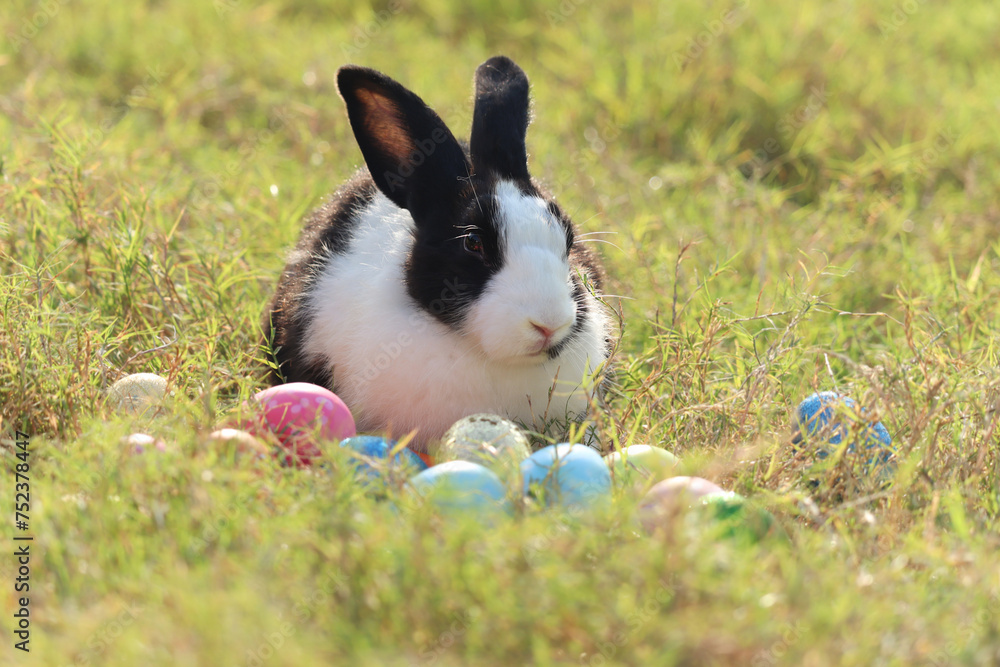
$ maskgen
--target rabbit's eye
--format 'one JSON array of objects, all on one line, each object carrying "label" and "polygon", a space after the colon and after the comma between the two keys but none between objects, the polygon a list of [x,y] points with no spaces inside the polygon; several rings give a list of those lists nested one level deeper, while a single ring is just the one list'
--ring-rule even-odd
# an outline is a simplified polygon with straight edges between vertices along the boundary
[{"label": "rabbit's eye", "polygon": [[482,239],[477,233],[469,233],[464,238],[464,247],[467,252],[477,255],[481,257],[484,256],[484,247]]}]

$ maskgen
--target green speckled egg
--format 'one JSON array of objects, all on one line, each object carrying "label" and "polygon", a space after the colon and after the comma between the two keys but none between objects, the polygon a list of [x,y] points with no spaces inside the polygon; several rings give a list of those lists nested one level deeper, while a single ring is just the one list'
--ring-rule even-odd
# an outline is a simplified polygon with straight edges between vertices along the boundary
[{"label": "green speckled egg", "polygon": [[697,526],[702,529],[714,530],[719,537],[756,542],[781,533],[780,527],[772,514],[765,509],[756,505],[744,497],[734,492],[727,492],[710,494],[700,499],[700,509],[715,521],[706,523],[703,517],[693,517]]},{"label": "green speckled egg", "polygon": [[476,414],[464,418],[453,424],[445,434],[437,450],[434,458],[438,461],[462,460],[480,464],[492,470],[502,478],[508,479],[513,475],[519,474],[520,463],[531,455],[527,438],[513,422],[498,416],[489,414]]}]

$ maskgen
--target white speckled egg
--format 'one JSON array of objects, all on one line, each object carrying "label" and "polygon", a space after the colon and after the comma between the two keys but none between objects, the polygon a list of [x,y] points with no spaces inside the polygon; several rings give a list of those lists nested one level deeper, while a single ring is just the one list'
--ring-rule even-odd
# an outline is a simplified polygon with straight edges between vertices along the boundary
[{"label": "white speckled egg", "polygon": [[462,460],[480,464],[490,469],[504,479],[510,479],[518,474],[521,462],[531,455],[526,437],[513,422],[495,415],[485,414],[476,414],[464,418],[453,424],[445,434],[435,453],[435,460],[439,461]]}]

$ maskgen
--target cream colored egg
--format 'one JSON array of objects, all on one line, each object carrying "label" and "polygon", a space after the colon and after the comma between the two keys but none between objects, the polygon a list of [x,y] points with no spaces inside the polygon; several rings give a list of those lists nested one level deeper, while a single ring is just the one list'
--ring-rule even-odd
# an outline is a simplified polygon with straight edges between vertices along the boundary
[{"label": "cream colored egg", "polygon": [[166,393],[167,381],[161,376],[151,373],[138,373],[128,375],[115,382],[108,390],[107,395],[112,405],[122,413],[131,414],[144,414],[151,409],[156,408],[162,401]]},{"label": "cream colored egg", "polygon": [[210,433],[207,439],[223,448],[229,447],[238,455],[248,455],[254,458],[269,458],[272,450],[262,441],[248,432],[232,428],[223,428]]},{"label": "cream colored egg", "polygon": [[626,447],[622,450],[613,452],[605,457],[607,464],[612,472],[615,482],[621,487],[628,487],[649,488],[658,481],[674,474],[680,460],[673,454],[664,448],[647,445],[638,444]]}]

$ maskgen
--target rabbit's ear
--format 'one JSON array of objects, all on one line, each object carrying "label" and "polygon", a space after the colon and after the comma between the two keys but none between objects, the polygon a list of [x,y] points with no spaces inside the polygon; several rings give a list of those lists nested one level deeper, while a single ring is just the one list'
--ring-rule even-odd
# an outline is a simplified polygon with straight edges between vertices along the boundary
[{"label": "rabbit's ear", "polygon": [[476,96],[470,144],[473,165],[477,171],[489,170],[498,176],[513,179],[529,179],[525,138],[529,120],[529,84],[525,73],[508,57],[496,56],[483,63],[477,70],[475,80]]},{"label": "rabbit's ear", "polygon": [[338,89],[346,104],[351,126],[375,184],[395,204],[411,211],[424,205],[433,205],[452,200],[460,190],[460,179],[469,177],[470,168],[461,147],[440,117],[416,95],[385,75],[372,69],[355,66],[344,66],[338,71],[337,80]]}]

